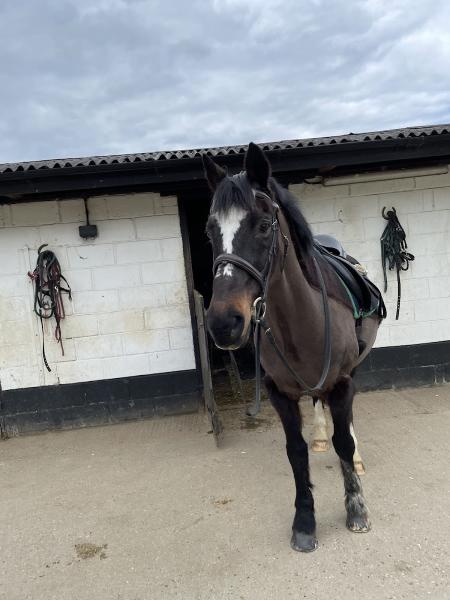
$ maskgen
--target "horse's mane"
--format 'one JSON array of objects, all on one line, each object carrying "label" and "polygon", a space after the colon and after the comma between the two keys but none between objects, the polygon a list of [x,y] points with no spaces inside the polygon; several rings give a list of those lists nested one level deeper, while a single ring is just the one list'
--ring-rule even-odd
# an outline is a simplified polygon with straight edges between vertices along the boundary
[{"label": "horse's mane", "polygon": [[[299,263],[306,278],[310,285],[316,289],[321,289],[317,275],[317,271],[312,262],[314,242],[312,232],[298,205],[297,200],[293,194],[278,184],[275,180],[271,179],[270,184],[288,224],[291,238]],[[325,282],[328,295],[353,310],[353,308],[348,296],[334,271],[326,261],[317,253],[315,257],[320,264],[320,268]]]},{"label": "horse's mane", "polygon": [[[269,185],[288,222],[291,234],[299,259],[304,259],[311,255],[313,244],[313,238],[311,230],[298,205],[296,198],[286,189],[281,186],[272,176],[269,181]],[[221,213],[226,213],[233,207],[238,207],[244,210],[251,210],[254,204],[254,197],[251,184],[245,171],[230,177],[224,177],[217,188],[213,198],[212,212]]]},{"label": "horse's mane", "polygon": [[291,237],[295,247],[299,260],[305,259],[311,255],[313,244],[313,237],[312,232],[307,222],[298,205],[297,200],[293,194],[279,184],[272,177],[270,180],[270,186],[275,194],[276,199],[280,206],[284,214],[289,225]]}]

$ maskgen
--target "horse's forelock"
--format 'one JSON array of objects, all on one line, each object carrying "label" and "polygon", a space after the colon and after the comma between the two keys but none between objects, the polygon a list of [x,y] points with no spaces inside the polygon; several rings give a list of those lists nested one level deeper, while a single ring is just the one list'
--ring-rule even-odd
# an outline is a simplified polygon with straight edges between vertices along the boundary
[{"label": "horse's forelock", "polygon": [[251,210],[254,205],[254,194],[249,179],[244,171],[231,177],[225,177],[220,183],[215,192],[211,212],[218,214],[226,214],[234,208],[239,208],[247,211]]},{"label": "horse's forelock", "polygon": [[[211,209],[211,213],[224,216],[236,209],[240,209],[249,212],[255,207],[255,194],[246,172],[243,171],[233,176],[226,176],[219,184],[214,195]],[[269,185],[276,201],[280,204],[287,219],[292,233],[294,244],[299,255],[305,257],[311,253],[313,245],[313,238],[311,230],[300,208],[296,199],[291,192],[280,185],[274,178],[270,178]]]}]

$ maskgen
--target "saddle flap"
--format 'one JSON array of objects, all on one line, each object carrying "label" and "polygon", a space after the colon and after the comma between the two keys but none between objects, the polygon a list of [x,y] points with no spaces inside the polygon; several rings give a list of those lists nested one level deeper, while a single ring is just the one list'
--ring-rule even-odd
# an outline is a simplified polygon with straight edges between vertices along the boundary
[{"label": "saddle flap", "polygon": [[343,284],[349,294],[351,294],[357,305],[359,316],[365,316],[377,312],[383,319],[386,315],[386,311],[382,296],[380,291],[374,283],[364,276],[346,259],[340,256],[330,253],[327,249],[320,245],[315,246],[323,258],[334,271]]}]

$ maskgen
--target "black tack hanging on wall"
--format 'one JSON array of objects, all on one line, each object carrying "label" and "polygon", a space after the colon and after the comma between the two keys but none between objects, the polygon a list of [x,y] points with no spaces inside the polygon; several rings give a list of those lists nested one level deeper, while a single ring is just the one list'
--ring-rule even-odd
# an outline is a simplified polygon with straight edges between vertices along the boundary
[{"label": "black tack hanging on wall", "polygon": [[388,221],[386,226],[380,239],[381,245],[381,254],[384,279],[384,293],[387,289],[386,262],[390,271],[396,269],[397,277],[397,298],[396,321],[399,317],[401,296],[401,288],[400,271],[404,271],[408,270],[410,262],[414,260],[415,256],[407,251],[406,235],[404,230],[398,219],[396,210],[393,206],[391,210],[386,211],[386,207],[383,207],[382,212],[383,218]]},{"label": "black tack hanging on wall", "polygon": [[[61,330],[61,320],[65,318],[65,312],[62,293],[66,293],[72,301],[71,288],[66,278],[62,275],[59,261],[53,251],[43,249],[47,247],[47,244],[42,244],[38,250],[36,266],[33,272],[28,271],[28,275],[34,284],[34,311],[40,319],[42,332],[42,351],[43,361],[48,371],[51,371],[45,352],[45,338],[43,321],[54,317],[56,322],[55,333],[55,339],[60,345],[62,354],[64,357],[64,349]],[[65,286],[61,285],[63,281]]]}]

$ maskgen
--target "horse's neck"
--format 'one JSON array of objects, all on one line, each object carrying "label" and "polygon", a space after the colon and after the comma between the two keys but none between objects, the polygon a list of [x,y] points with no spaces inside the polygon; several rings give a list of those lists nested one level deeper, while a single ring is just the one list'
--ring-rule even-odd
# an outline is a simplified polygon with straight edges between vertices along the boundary
[{"label": "horse's neck", "polygon": [[[315,304],[316,291],[311,286],[305,274],[306,268],[311,269],[312,265],[310,258],[305,259],[309,266],[302,265],[296,251],[295,245],[292,239],[288,224],[283,214],[279,215],[280,230],[278,248],[275,258],[270,285],[274,293],[274,301],[285,302],[295,302],[296,305]],[[283,236],[287,238],[288,242],[286,257],[284,255],[284,245]]]},{"label": "horse's neck", "polygon": [[[306,267],[301,265],[290,232],[288,224],[282,213],[279,218],[280,226],[280,240],[273,267],[269,285],[268,304],[277,312],[281,311],[294,317],[297,323],[302,320],[303,324],[302,328],[305,332],[317,326],[318,321],[322,320],[322,309],[318,300],[318,292],[310,284],[305,274]],[[288,238],[288,250],[284,260],[284,249],[281,234]]]}]

